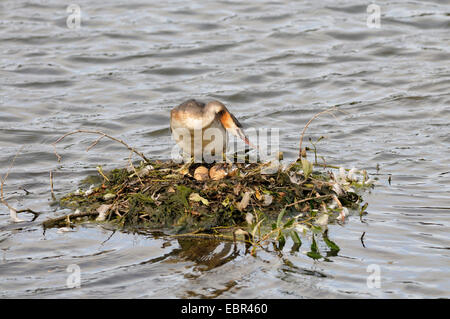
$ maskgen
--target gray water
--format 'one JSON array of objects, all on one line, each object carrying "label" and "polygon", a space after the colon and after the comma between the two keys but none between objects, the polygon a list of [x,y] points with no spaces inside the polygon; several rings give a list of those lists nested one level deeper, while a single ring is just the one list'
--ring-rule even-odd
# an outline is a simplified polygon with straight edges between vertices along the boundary
[{"label": "gray water", "polygon": [[[4,175],[18,149],[22,149],[9,176],[5,191],[9,203],[19,209],[29,208],[42,213],[34,222],[32,214],[19,214],[26,222],[13,223],[5,206],[0,208],[0,297],[55,298],[319,298],[424,298],[449,297],[450,281],[450,127],[450,5],[448,1],[375,1],[382,8],[380,29],[367,27],[367,1],[259,1],[249,5],[240,1],[75,1],[81,9],[81,25],[77,30],[67,27],[67,1],[0,1],[0,173]],[[318,144],[319,155],[334,165],[364,169],[379,180],[375,188],[363,196],[370,205],[362,223],[358,215],[349,216],[344,225],[329,225],[329,236],[342,248],[337,256],[315,262],[304,254],[310,244],[305,238],[299,252],[290,252],[291,242],[287,242],[282,259],[272,251],[259,251],[256,257],[250,256],[240,244],[203,241],[174,240],[159,232],[133,234],[95,225],[78,227],[74,232],[59,233],[56,228],[43,232],[41,221],[69,212],[52,204],[48,172],[53,171],[56,197],[75,190],[83,178],[94,173],[100,163],[104,170],[127,165],[129,152],[119,144],[102,140],[92,151],[85,150],[97,137],[83,135],[69,137],[57,145],[63,160],[58,164],[51,143],[64,133],[78,129],[98,129],[125,140],[152,158],[169,159],[173,144],[168,127],[170,109],[189,98],[221,100],[247,128],[280,128],[280,148],[287,162],[296,158],[301,129],[314,114],[334,105],[345,111],[319,118],[309,127],[308,138],[327,137]],[[81,268],[81,288],[67,288],[68,266],[75,264]],[[380,288],[367,286],[369,264],[380,269]]]}]

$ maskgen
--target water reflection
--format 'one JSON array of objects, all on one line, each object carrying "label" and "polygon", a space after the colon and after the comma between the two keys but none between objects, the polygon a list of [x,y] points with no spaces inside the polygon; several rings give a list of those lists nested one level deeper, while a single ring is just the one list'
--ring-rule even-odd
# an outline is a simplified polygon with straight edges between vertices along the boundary
[{"label": "water reflection", "polygon": [[181,259],[193,261],[198,265],[203,265],[202,270],[206,271],[223,265],[235,259],[240,253],[236,242],[225,241],[221,241],[213,239],[193,239],[185,238],[177,240],[181,248],[179,255]]}]

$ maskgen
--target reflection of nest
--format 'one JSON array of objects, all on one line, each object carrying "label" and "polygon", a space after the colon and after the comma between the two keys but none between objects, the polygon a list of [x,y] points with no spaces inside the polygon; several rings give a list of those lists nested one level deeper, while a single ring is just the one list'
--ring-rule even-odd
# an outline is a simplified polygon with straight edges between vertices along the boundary
[{"label": "reflection of nest", "polygon": [[232,260],[238,256],[238,250],[235,243],[228,241],[223,241],[212,239],[204,239],[200,240],[196,239],[178,239],[178,242],[182,249],[180,256],[196,263],[197,264],[205,265],[208,270],[222,265]]}]

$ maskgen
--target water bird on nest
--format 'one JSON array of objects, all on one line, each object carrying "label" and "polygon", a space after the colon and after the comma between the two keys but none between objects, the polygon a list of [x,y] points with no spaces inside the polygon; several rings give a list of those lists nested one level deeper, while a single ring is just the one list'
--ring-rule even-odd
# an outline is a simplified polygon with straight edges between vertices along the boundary
[{"label": "water bird on nest", "polygon": [[[170,128],[173,138],[186,155],[196,158],[204,158],[206,154],[211,154],[212,156],[221,155],[226,152],[228,143],[228,132],[242,139],[249,146],[254,147],[249,141],[242,129],[242,126],[233,114],[229,112],[225,105],[218,101],[212,101],[205,103],[191,99],[179,105],[171,110],[170,124]],[[215,154],[218,150],[222,154]]]}]

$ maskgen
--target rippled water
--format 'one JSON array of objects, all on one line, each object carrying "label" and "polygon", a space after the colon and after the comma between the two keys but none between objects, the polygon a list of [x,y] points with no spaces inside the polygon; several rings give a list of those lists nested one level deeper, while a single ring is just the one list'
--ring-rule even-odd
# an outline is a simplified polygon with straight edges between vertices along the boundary
[{"label": "rippled water", "polygon": [[[243,298],[354,297],[449,297],[450,231],[450,74],[449,51],[450,5],[445,1],[375,1],[381,7],[381,29],[371,29],[366,25],[368,1],[259,1],[249,5],[239,1],[77,1],[82,13],[80,29],[68,29],[66,6],[62,1],[10,1],[0,2],[0,172],[4,174],[15,153],[24,146],[8,179],[6,194],[11,205],[43,212],[35,222],[11,223],[6,208],[0,207],[0,297],[127,297],[239,297]],[[54,171],[55,193],[60,195],[75,189],[82,178],[95,172],[98,163],[107,169],[125,165],[129,154],[121,145],[103,141],[87,154],[84,150],[96,137],[80,135],[63,141],[58,148],[64,160],[58,164],[50,144],[65,132],[77,129],[99,129],[123,139],[154,158],[168,159],[173,145],[168,128],[169,109],[188,98],[219,99],[248,127],[280,129],[281,149],[289,161],[296,157],[300,131],[313,114],[330,106],[338,105],[345,113],[322,117],[309,127],[309,137],[327,136],[317,147],[329,163],[366,169],[379,179],[377,187],[364,197],[369,204],[367,216],[362,224],[358,216],[351,216],[343,226],[330,225],[330,236],[342,249],[330,262],[312,260],[302,253],[310,243],[305,240],[299,253],[289,251],[290,242],[286,244],[284,260],[273,253],[260,251],[256,257],[249,256],[241,245],[211,241],[174,240],[157,233],[135,234],[119,232],[100,226],[83,226],[73,232],[59,233],[52,229],[44,233],[40,225],[44,219],[67,212],[50,203],[49,171]],[[81,269],[81,288],[70,289],[66,287],[67,267],[76,263]],[[367,267],[372,264],[380,266],[381,288],[369,289]],[[22,218],[32,219],[33,215],[23,214]],[[365,231],[364,246],[359,239]]]}]

